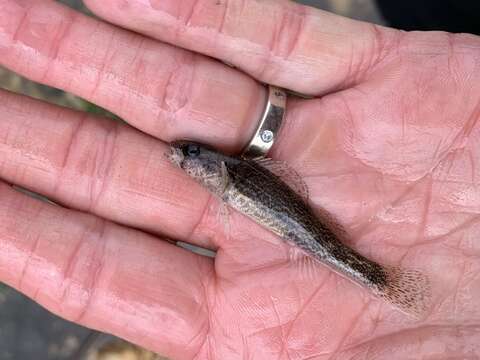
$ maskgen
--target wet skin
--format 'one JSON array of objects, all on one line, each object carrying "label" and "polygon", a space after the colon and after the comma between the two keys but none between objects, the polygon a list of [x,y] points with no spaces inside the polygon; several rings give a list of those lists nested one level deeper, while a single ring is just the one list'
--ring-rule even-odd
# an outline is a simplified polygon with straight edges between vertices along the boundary
[{"label": "wet skin", "polygon": [[[416,270],[388,266],[368,259],[346,245],[348,236],[340,223],[323,209],[322,216],[317,215],[308,204],[308,189],[296,172],[285,163],[264,157],[249,158],[244,155],[229,156],[197,143],[178,141],[170,144],[170,150],[166,155],[169,160],[202,185],[221,200],[225,207],[231,207],[277,235],[291,246],[290,253],[299,255],[309,271],[320,263],[355,283],[368,289],[374,294],[382,298],[411,316],[421,318],[429,308],[430,288],[428,277]],[[295,264],[299,261],[293,255],[290,260]],[[289,182],[295,178],[299,185]],[[299,271],[306,271],[299,267]],[[228,217],[224,220],[228,223]]]},{"label": "wet skin", "polygon": [[[52,311],[76,322],[115,334],[176,359],[309,359],[476,358],[480,324],[479,195],[480,38],[474,36],[437,33],[404,33],[357,22],[282,1],[190,1],[91,0],[86,3],[109,22],[134,30],[137,34],[77,14],[51,1],[0,0],[0,63],[29,78],[73,92],[118,114],[134,127],[116,124],[1,91],[0,100],[0,207],[0,279],[28,295]],[[289,100],[286,124],[271,156],[288,162],[301,173],[309,188],[313,208],[326,208],[342,222],[350,235],[350,246],[369,258],[396,265],[419,268],[432,279],[432,308],[423,320],[413,321],[349,282],[318,266],[305,277],[281,241],[238,213],[231,213],[228,227],[219,220],[219,202],[168,162],[165,142],[185,137],[229,151],[240,151],[253,131],[262,108],[265,92],[256,79],[317,97],[313,100]],[[215,261],[200,257],[171,245],[167,237],[219,250]],[[18,184],[50,197],[65,207],[41,203],[15,192],[8,184]],[[200,52],[238,66],[243,73],[190,50]],[[190,49],[180,50],[161,41]]]}]

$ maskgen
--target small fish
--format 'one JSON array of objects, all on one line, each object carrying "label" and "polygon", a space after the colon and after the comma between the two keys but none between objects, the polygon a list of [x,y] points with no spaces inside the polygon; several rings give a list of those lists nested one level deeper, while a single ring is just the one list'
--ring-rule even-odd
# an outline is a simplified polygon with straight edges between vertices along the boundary
[{"label": "small fish", "polygon": [[171,144],[171,153],[167,155],[171,162],[183,169],[189,176],[195,179],[231,207],[244,214],[331,269],[358,284],[368,288],[376,295],[387,300],[401,310],[416,317],[420,316],[426,309],[430,294],[429,279],[419,271],[383,266],[362,256],[342,243],[339,236],[338,226],[325,216],[322,220],[317,217],[296,189],[303,186],[290,186],[282,180],[281,172],[289,174],[279,163],[266,159],[249,159],[224,155],[206,146],[190,142],[176,142]]}]

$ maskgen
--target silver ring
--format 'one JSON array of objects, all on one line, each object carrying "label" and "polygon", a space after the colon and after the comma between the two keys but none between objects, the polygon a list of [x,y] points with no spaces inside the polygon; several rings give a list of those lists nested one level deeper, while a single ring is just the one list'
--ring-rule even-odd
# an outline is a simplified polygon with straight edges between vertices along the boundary
[{"label": "silver ring", "polygon": [[283,89],[269,85],[268,88],[268,97],[264,112],[254,135],[252,139],[243,151],[243,156],[250,158],[267,156],[276,139],[284,118],[285,114],[287,95]]}]

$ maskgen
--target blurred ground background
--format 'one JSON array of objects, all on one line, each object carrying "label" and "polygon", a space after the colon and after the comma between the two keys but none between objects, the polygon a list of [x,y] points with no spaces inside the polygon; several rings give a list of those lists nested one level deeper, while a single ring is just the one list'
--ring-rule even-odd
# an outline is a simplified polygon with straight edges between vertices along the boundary
[{"label": "blurred ground background", "polygon": [[[147,351],[135,347],[106,334],[101,334],[65,321],[51,314],[14,290],[0,283],[0,360],[84,360],[157,360],[161,358]],[[14,74],[0,66],[0,87],[15,92],[24,94],[60,105],[82,110],[100,113],[105,111],[85,101],[62,91],[33,83]],[[300,2],[350,17],[382,24],[383,21],[373,0],[301,0]],[[60,2],[80,10],[87,11],[81,0],[64,0]]]}]

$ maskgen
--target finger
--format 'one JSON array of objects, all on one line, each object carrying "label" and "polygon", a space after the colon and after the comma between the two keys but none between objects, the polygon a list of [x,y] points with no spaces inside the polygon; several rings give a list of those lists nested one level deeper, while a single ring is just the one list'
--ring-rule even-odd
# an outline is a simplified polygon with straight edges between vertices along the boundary
[{"label": "finger", "polygon": [[114,23],[151,36],[157,39],[223,60],[236,66],[260,80],[307,94],[320,94],[359,81],[378,64],[388,51],[389,46],[398,35],[396,31],[371,24],[355,21],[289,1],[268,0],[264,1],[250,0],[232,0],[228,1],[194,0],[183,1],[173,0],[86,0],[87,5],[98,15]]},{"label": "finger", "polygon": [[259,118],[265,99],[264,88],[244,74],[209,58],[154,41],[80,14],[55,2],[36,0],[28,1],[0,0],[0,63],[30,79],[74,93],[115,113],[139,129],[167,141],[182,138],[191,138],[202,142],[213,143],[235,149],[241,148],[253,132],[256,124],[250,120]]},{"label": "finger", "polygon": [[69,207],[90,212],[119,223],[190,242],[200,246],[216,248],[219,235],[217,228],[214,201],[195,183],[169,164],[165,156],[167,148],[164,144],[127,126],[108,120],[90,117],[85,114],[58,107],[0,90],[0,178],[42,194]]},{"label": "finger", "polygon": [[16,288],[58,315],[86,326],[111,333],[176,359],[190,359],[199,351],[208,330],[207,295],[211,289],[213,277],[213,266],[211,260],[193,254],[134,230],[130,230],[98,218],[44,203],[16,192],[4,183],[0,185],[0,280]]}]

